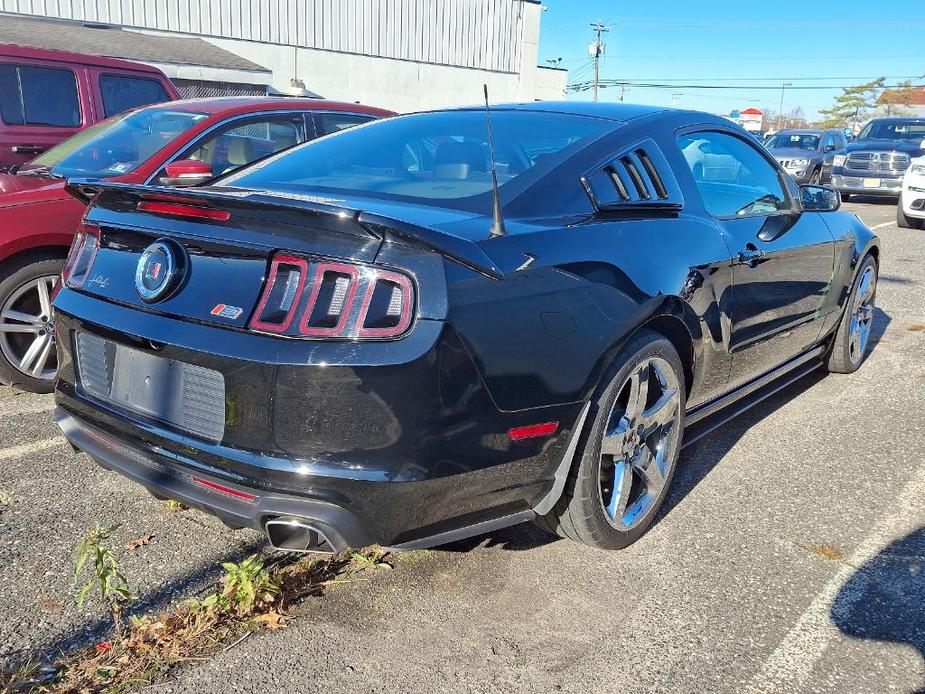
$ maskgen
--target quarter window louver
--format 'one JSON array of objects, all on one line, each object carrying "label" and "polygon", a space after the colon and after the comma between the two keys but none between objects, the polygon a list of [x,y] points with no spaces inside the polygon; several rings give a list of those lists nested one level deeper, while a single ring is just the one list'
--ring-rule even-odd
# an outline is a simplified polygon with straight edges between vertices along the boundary
[{"label": "quarter window louver", "polygon": [[582,177],[581,180],[595,207],[603,211],[614,211],[635,209],[677,211],[683,207],[683,197],[670,165],[658,145],[650,138],[637,143]]}]

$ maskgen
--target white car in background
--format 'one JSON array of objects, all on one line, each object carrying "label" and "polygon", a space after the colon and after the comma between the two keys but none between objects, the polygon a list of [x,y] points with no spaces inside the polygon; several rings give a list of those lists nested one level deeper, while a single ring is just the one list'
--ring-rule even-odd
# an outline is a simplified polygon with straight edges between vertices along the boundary
[{"label": "white car in background", "polygon": [[902,179],[902,186],[900,198],[897,208],[897,225],[901,228],[925,228],[925,157],[919,157],[912,160]]}]

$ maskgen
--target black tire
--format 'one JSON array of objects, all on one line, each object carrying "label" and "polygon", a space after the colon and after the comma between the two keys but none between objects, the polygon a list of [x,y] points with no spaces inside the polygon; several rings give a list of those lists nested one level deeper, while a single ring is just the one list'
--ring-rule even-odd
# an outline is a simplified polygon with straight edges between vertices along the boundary
[{"label": "black tire", "polygon": [[[579,459],[575,461],[562,496],[551,512],[536,522],[549,532],[601,549],[622,549],[639,539],[652,523],[670,486],[678,460],[683,433],[686,386],[682,363],[672,344],[660,334],[643,330],[627,344],[618,356],[593,398],[578,450]],[[677,409],[672,421],[669,451],[664,460],[661,489],[650,506],[627,527],[616,528],[606,516],[602,478],[605,474],[602,451],[605,431],[630,386],[628,380],[640,366],[654,359],[671,370],[670,382],[676,385]],[[657,398],[658,387],[649,390],[649,398]],[[637,443],[636,454],[647,443],[642,440]],[[611,468],[620,456],[614,456]]]},{"label": "black tire", "polygon": [[[866,357],[875,303],[878,268],[877,261],[870,255],[866,255],[859,267],[832,345],[826,358],[826,368],[833,373],[849,374],[858,370]],[[870,290],[869,313],[866,336],[859,342],[853,341],[857,300],[860,287],[868,271],[872,272],[873,285]]]},{"label": "black tire", "polygon": [[809,184],[813,185],[817,185],[821,184],[822,180],[822,169],[817,167],[813,172],[808,182]]},{"label": "black tire", "polygon": [[851,198],[851,194],[849,193],[840,193],[841,201],[844,202],[848,202]]},{"label": "black tire", "polygon": [[[4,269],[5,274],[0,281],[0,307],[5,306],[10,298],[23,287],[44,277],[56,277],[60,276],[64,258],[46,258],[26,257]],[[36,393],[50,393],[53,389],[54,383],[53,379],[37,378],[24,373],[11,363],[6,352],[0,343],[0,383],[13,386]],[[32,335],[7,334],[5,343],[15,352],[23,348],[25,340],[31,339]],[[50,360],[55,359],[53,345]],[[5,319],[0,319],[1,324]]]},{"label": "black tire", "polygon": [[900,199],[897,204],[896,224],[899,228],[910,229],[918,229],[922,228],[922,220],[909,217],[905,214],[902,204],[902,200]]}]

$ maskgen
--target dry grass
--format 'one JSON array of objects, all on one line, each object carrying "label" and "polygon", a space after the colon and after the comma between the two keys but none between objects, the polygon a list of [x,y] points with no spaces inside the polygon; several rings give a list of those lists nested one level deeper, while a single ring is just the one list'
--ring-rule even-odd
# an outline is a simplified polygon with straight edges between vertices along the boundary
[{"label": "dry grass", "polygon": [[0,673],[0,693],[35,691],[54,693],[125,692],[148,685],[182,663],[206,660],[221,651],[234,646],[252,631],[265,628],[272,630],[284,628],[290,609],[309,596],[320,595],[330,586],[351,581],[356,574],[390,564],[387,557],[376,547],[354,553],[344,553],[322,559],[289,560],[274,569],[267,569],[266,578],[273,586],[273,593],[241,610],[241,603],[231,604],[210,598],[230,596],[228,574],[224,578],[225,589],[202,601],[189,600],[174,605],[163,613],[131,618],[122,635],[64,656],[52,664],[32,663],[12,673]]}]

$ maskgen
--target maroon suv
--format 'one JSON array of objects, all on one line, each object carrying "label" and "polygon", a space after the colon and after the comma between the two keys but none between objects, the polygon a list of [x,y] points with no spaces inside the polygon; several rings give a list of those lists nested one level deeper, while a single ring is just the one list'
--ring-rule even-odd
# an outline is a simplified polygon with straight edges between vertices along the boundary
[{"label": "maroon suv", "polygon": [[104,119],[140,106],[178,99],[179,94],[169,80],[156,68],[132,62],[66,52],[5,45],[0,45],[0,171],[25,162],[79,131]]}]

